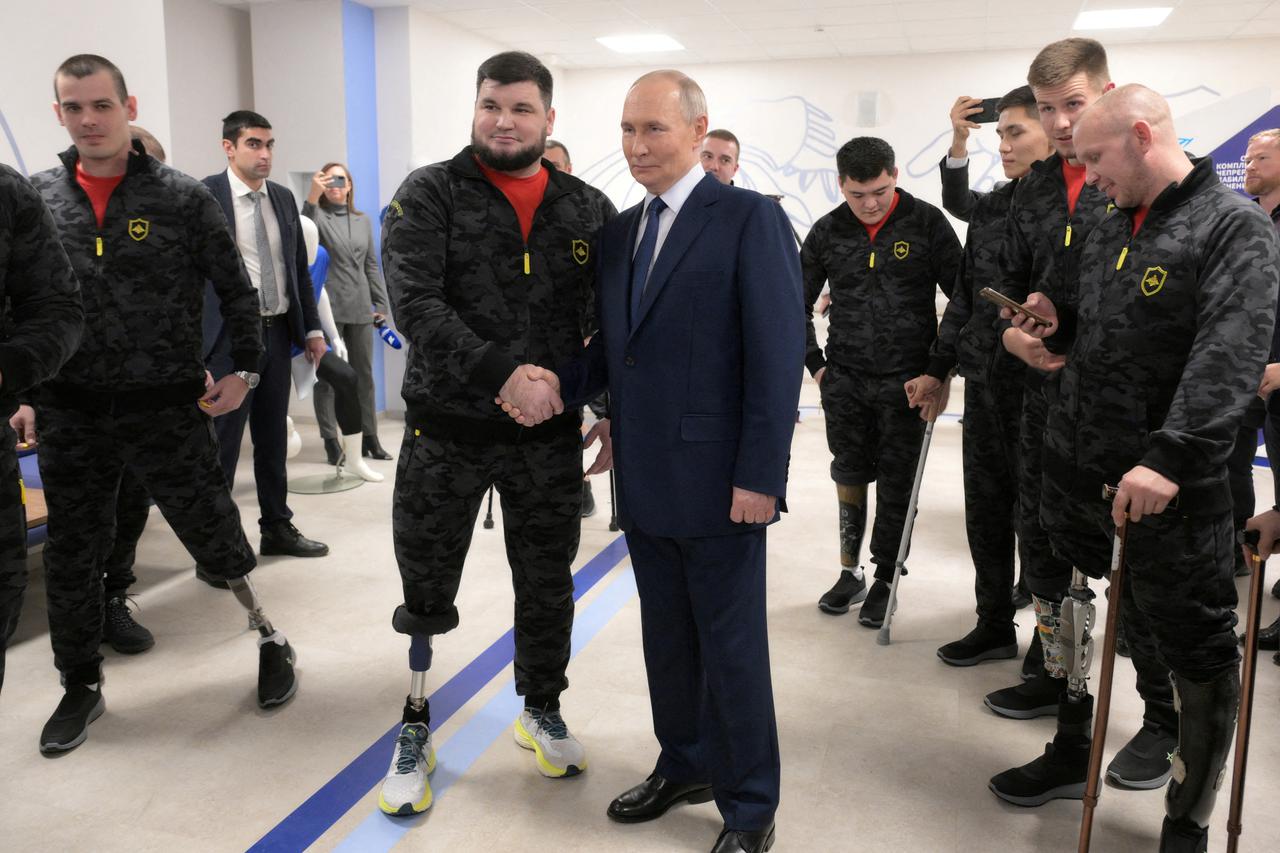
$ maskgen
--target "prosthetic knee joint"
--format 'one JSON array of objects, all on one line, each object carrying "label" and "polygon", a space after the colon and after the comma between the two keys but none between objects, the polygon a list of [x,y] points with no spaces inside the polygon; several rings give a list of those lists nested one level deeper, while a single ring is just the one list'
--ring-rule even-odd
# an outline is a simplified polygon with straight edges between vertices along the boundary
[{"label": "prosthetic knee joint", "polygon": [[456,627],[459,621],[456,608],[450,608],[450,612],[440,615],[424,616],[412,613],[405,605],[399,605],[393,614],[393,629],[410,637],[409,661],[411,673],[411,687],[407,702],[406,713],[425,714],[427,701],[426,674],[430,667],[432,659],[431,639],[433,635],[446,633]]},{"label": "prosthetic knee joint", "polygon": [[1095,594],[1089,589],[1087,576],[1078,570],[1073,570],[1071,584],[1066,597],[1059,603],[1033,595],[1038,630],[1044,651],[1045,667],[1051,677],[1067,679],[1068,700],[1081,701],[1087,694],[1087,681],[1093,658],[1094,642],[1092,631],[1096,619]]}]

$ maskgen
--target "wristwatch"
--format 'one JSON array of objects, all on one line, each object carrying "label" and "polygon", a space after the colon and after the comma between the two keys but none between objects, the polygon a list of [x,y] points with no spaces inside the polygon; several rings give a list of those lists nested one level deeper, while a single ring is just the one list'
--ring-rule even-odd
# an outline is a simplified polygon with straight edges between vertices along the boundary
[{"label": "wristwatch", "polygon": [[260,380],[260,374],[246,371],[234,371],[233,374],[243,380],[247,385],[250,390],[256,388]]}]

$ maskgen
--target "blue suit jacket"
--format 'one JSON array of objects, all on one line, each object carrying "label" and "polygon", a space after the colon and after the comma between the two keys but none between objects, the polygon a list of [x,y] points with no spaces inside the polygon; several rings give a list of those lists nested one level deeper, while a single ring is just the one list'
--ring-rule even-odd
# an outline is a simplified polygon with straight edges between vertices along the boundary
[{"label": "blue suit jacket", "polygon": [[[302,236],[298,209],[291,190],[271,181],[266,181],[265,186],[280,228],[289,306],[287,318],[293,344],[304,348],[307,331],[321,329],[307,261],[305,244]],[[203,321],[204,360],[216,377],[229,371],[229,339],[223,322],[220,300],[211,285],[206,285]],[[235,214],[229,181],[224,171],[202,179],[223,210],[232,238],[236,238]]]},{"label": "blue suit jacket", "polygon": [[726,535],[752,528],[729,520],[733,486],[784,498],[802,372],[805,337],[801,269],[792,231],[780,205],[758,193],[723,185],[707,174],[683,205],[656,259],[637,317],[628,317],[632,260],[643,205],[637,205],[605,224],[597,241],[597,306],[600,331],[581,356],[559,370],[566,405],[580,404],[609,388],[619,517],[624,530],[636,525],[649,535],[680,538]]}]

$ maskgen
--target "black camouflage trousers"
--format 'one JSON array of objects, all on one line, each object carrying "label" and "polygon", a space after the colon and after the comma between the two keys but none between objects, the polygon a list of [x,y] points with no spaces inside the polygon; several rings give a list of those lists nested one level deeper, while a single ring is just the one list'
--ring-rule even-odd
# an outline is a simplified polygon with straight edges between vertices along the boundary
[{"label": "black camouflage trousers", "polygon": [[137,544],[143,534],[150,511],[150,498],[135,474],[126,467],[123,472],[117,495],[115,534],[106,552],[103,568],[105,599],[124,596],[136,581],[133,571]]},{"label": "black camouflage trousers", "polygon": [[1020,529],[1023,553],[1027,556],[1021,569],[1029,592],[1040,598],[1060,602],[1071,584],[1072,564],[1055,554],[1043,525],[1041,513],[1043,481],[1043,440],[1049,403],[1045,395],[1046,381],[1029,369],[1024,390],[1020,434],[1020,458],[1021,472],[1019,486]]},{"label": "black camouflage trousers", "polygon": [[[1126,544],[1122,618],[1137,674],[1139,691],[1149,703],[1154,698],[1147,688],[1161,686],[1171,702],[1168,671],[1200,683],[1210,681],[1239,662],[1235,629],[1237,596],[1233,578],[1235,542],[1231,510],[1213,516],[1187,517],[1168,511],[1130,524]],[[1043,517],[1056,550],[1092,577],[1104,577],[1110,566],[1113,530],[1109,501],[1083,502],[1046,483]]]},{"label": "black camouflage trousers", "polygon": [[27,582],[26,553],[26,517],[20,473],[15,447],[16,435],[9,426],[7,418],[0,418],[0,688],[4,687],[5,651],[19,620],[23,597]]},{"label": "black camouflage trousers", "polygon": [[566,688],[574,608],[571,566],[579,546],[583,472],[581,433],[571,428],[517,443],[478,443],[430,437],[428,429],[407,426],[398,461],[392,515],[394,545],[408,610],[419,616],[444,616],[455,612],[454,604],[481,503],[490,485],[495,485],[500,497],[506,549],[514,588],[515,687],[518,695],[554,698]]},{"label": "black camouflage trousers", "polygon": [[248,573],[256,563],[219,462],[212,421],[193,403],[150,410],[116,413],[108,410],[86,411],[49,406],[37,408],[40,436],[39,462],[48,508],[48,536],[44,551],[51,641],[57,666],[69,684],[99,681],[103,594],[102,564],[114,540],[117,496],[123,472],[128,469],[150,495],[191,556],[216,579],[235,579]]},{"label": "black camouflage trousers", "polygon": [[965,381],[962,455],[967,539],[975,570],[976,612],[980,619],[1003,626],[1011,623],[1016,611],[1012,599],[1015,570],[1015,546],[1020,545],[1018,557],[1024,566],[1028,561],[1026,549],[1017,533],[1020,527],[1019,488],[1020,456],[1020,425],[1023,390],[1023,378],[1020,371],[1013,376],[994,371],[989,377],[967,377]]},{"label": "black camouflage trousers", "polygon": [[831,477],[838,485],[860,485],[875,481],[876,510],[870,545],[871,561],[876,564],[875,578],[887,582],[892,580],[925,426],[917,411],[908,406],[903,384],[913,375],[868,376],[828,363],[820,388],[826,422],[828,445],[833,456]]}]

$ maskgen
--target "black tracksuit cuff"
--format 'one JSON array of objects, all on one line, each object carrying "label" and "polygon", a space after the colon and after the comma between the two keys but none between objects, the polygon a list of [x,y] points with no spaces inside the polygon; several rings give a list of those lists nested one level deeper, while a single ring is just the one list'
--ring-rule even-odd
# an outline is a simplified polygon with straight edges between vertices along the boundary
[{"label": "black tracksuit cuff", "polygon": [[502,353],[496,345],[490,345],[481,358],[480,362],[471,374],[470,383],[481,388],[486,392],[497,395],[511,375],[521,364]]},{"label": "black tracksuit cuff", "polygon": [[817,372],[825,367],[827,363],[825,357],[820,351],[806,356],[805,363],[806,367],[811,375],[816,375]]},{"label": "black tracksuit cuff", "polygon": [[255,373],[259,371],[260,353],[256,350],[238,350],[232,352],[232,361],[233,367],[232,372],[238,372],[242,371],[246,372]]},{"label": "black tracksuit cuff", "polygon": [[936,355],[930,357],[928,366],[925,371],[925,374],[933,377],[943,382],[946,382],[950,373],[954,368],[956,364],[956,359],[951,357]]},{"label": "black tracksuit cuff", "polygon": [[1163,445],[1153,444],[1147,451],[1139,464],[1152,470],[1169,480],[1180,485],[1184,478],[1184,470],[1187,460]]}]

